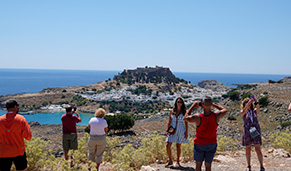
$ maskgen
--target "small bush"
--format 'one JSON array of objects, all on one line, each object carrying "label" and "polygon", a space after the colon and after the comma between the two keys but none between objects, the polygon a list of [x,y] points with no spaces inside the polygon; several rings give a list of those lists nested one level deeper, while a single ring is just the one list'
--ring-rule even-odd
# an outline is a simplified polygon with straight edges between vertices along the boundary
[{"label": "small bush", "polygon": [[63,92],[68,92],[65,90],[65,89],[61,91]]},{"label": "small bush", "polygon": [[263,96],[265,97],[261,97],[259,100],[259,104],[262,106],[267,106],[269,102],[268,97],[269,96]]},{"label": "small bush", "polygon": [[235,116],[228,116],[228,118],[226,119],[231,120],[237,120]]},{"label": "small bush", "polygon": [[264,95],[268,95],[268,92],[264,91],[266,92],[263,92]]},{"label": "small bush", "polygon": [[253,94],[249,92],[248,92],[244,94],[243,93],[242,100],[246,98],[251,98],[249,97]]},{"label": "small bush", "polygon": [[282,128],[286,127],[290,125],[291,125],[291,121],[287,121],[289,122],[285,122],[281,124]]},{"label": "small bush", "polygon": [[47,106],[49,103],[45,101],[45,102],[42,103],[42,106]]},{"label": "small bush", "polygon": [[271,139],[272,145],[274,148],[282,148],[284,149],[290,153],[291,153],[291,135],[288,129],[284,134],[284,132],[280,132],[274,133],[270,135]]},{"label": "small bush", "polygon": [[234,139],[219,135],[217,137],[217,142],[218,146],[217,147],[217,151],[223,152],[224,151],[229,150],[234,151],[238,149],[238,142],[235,140]]},{"label": "small bush", "polygon": [[229,98],[234,101],[241,99],[240,98],[240,93],[236,91],[231,91],[229,94]]}]

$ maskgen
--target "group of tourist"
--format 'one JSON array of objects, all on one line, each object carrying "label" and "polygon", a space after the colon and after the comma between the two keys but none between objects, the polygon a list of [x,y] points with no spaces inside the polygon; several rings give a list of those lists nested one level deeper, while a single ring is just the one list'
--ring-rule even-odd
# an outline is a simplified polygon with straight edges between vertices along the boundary
[{"label": "group of tourist", "polygon": [[[217,129],[220,119],[226,115],[227,109],[222,106],[213,103],[210,97],[206,96],[202,101],[195,101],[187,111],[183,98],[177,98],[173,108],[169,114],[169,119],[166,132],[167,140],[166,149],[169,159],[165,167],[173,166],[173,161],[171,151],[171,147],[172,143],[176,143],[177,153],[177,158],[176,165],[180,166],[181,143],[189,143],[188,136],[188,122],[196,124],[196,134],[194,140],[194,159],[196,162],[196,171],[201,171],[203,160],[205,164],[206,171],[211,171],[211,166],[217,147]],[[29,125],[24,117],[18,114],[19,108],[19,104],[14,100],[6,102],[7,114],[0,116],[0,171],[10,171],[13,162],[17,170],[27,171],[27,166],[24,138],[30,141],[32,134]],[[246,148],[247,171],[251,171],[251,148],[253,144],[260,163],[260,171],[264,171],[263,161],[263,157],[260,146],[262,145],[260,125],[259,126],[257,114],[261,110],[257,101],[253,95],[251,98],[246,98],[242,101],[240,113],[243,119],[244,123],[242,141],[242,145]],[[102,156],[105,150],[106,144],[106,133],[108,130],[108,125],[104,117],[106,113],[104,109],[100,108],[95,111],[95,117],[91,118],[88,125],[90,135],[88,143],[88,160],[95,162],[97,171],[102,161]],[[76,108],[72,108],[69,104],[66,108],[66,114],[62,115],[63,137],[62,136],[64,156],[67,161],[69,149],[76,150],[78,147],[76,123],[81,122],[81,118]],[[191,114],[194,108],[200,108],[204,109],[202,113]],[[291,113],[291,102],[288,109]],[[216,109],[213,112],[212,108]],[[90,171],[90,165],[88,167]]]},{"label": "group of tourist", "polygon": [[[227,109],[222,106],[213,103],[210,97],[206,96],[202,101],[195,101],[187,112],[186,109],[185,104],[182,98],[177,98],[174,107],[171,111],[169,117],[167,136],[167,143],[166,148],[169,160],[165,167],[167,167],[173,164],[171,153],[171,147],[172,143],[176,143],[177,151],[177,160],[176,165],[180,166],[179,162],[181,150],[181,143],[190,143],[187,139],[188,135],[188,122],[196,124],[196,134],[194,140],[194,159],[196,162],[196,167],[195,171],[201,171],[203,160],[205,163],[205,171],[211,171],[211,166],[217,147],[217,129],[220,119],[227,114]],[[262,145],[260,126],[257,118],[260,108],[258,103],[254,96],[251,98],[246,98],[242,101],[240,113],[243,119],[244,123],[242,142],[242,144],[246,149],[246,155],[247,165],[246,171],[251,171],[251,146],[254,145],[260,164],[260,171],[264,171],[265,169],[263,165],[263,157],[260,146]],[[202,113],[196,113],[192,115],[191,114],[194,108],[200,108],[204,109]],[[288,109],[291,113],[291,103]],[[212,112],[212,108],[218,109]]]},{"label": "group of tourist", "polygon": [[[15,166],[16,170],[21,171],[27,171],[27,162],[25,150],[25,146],[24,139],[29,140],[31,139],[32,135],[29,124],[23,116],[18,114],[19,108],[19,104],[14,100],[6,102],[7,114],[0,116],[0,171],[10,171],[13,161]],[[108,126],[106,120],[102,118],[105,116],[105,110],[101,108],[96,110],[95,115],[89,122],[88,128],[90,129],[90,135],[88,143],[88,160],[96,162],[96,169],[99,170],[99,167],[102,161],[102,156],[105,150],[106,144],[106,133],[108,130]],[[62,128],[63,132],[62,141],[64,153],[65,160],[69,159],[68,155],[70,149],[75,150],[79,149],[78,148],[77,134],[76,123],[81,122],[81,118],[76,108],[72,108],[69,104],[66,108],[66,114],[62,115],[61,119],[62,121]],[[73,160],[71,160],[71,166],[73,166]],[[91,170],[88,164],[88,170]]]}]

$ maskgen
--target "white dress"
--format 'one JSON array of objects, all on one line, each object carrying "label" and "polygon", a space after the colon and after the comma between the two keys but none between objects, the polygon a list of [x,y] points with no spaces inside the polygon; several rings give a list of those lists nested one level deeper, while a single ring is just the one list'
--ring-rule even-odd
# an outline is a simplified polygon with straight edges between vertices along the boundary
[{"label": "white dress", "polygon": [[[174,135],[169,134],[169,137],[167,137],[166,141],[169,142],[181,144],[182,143],[189,143],[189,140],[185,138],[186,129],[185,126],[183,118],[184,117],[183,114],[181,114],[178,116],[178,120],[177,127],[176,131]],[[175,128],[176,124],[176,119],[175,115],[171,115],[171,117],[172,121],[171,126]]]}]

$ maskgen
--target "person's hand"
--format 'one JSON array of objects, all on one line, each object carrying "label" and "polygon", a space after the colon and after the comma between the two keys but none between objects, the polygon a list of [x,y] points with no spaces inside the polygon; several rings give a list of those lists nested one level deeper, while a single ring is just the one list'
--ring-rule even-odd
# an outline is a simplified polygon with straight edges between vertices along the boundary
[{"label": "person's hand", "polygon": [[185,134],[185,139],[189,138],[188,137],[188,134],[186,132]]},{"label": "person's hand", "polygon": [[169,137],[169,134],[167,130],[166,133],[166,137]]},{"label": "person's hand", "polygon": [[201,101],[197,100],[193,103],[195,103],[195,106],[193,107],[199,108],[200,106],[199,105]]}]

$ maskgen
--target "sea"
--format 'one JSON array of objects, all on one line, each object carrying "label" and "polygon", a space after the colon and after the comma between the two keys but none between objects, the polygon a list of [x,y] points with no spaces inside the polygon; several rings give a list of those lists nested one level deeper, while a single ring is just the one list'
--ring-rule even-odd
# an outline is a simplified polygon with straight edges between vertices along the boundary
[{"label": "sea", "polygon": [[[110,71],[76,70],[56,70],[34,69],[0,69],[0,96],[2,95],[22,93],[35,93],[40,91],[46,88],[55,87],[77,86],[93,84],[102,81],[110,79],[112,80],[114,76],[122,72],[123,71]],[[228,86],[235,87],[239,84],[255,83],[260,82],[268,82],[268,80],[272,80],[277,81],[288,75],[257,74],[240,74],[218,73],[202,73],[180,72],[172,72],[177,77],[189,81],[193,84],[198,85],[198,82],[204,80],[216,80]],[[32,115],[24,115],[28,122],[31,121],[36,121],[42,124],[61,124],[61,115],[65,112],[55,112],[53,113],[45,112],[43,113],[36,113]],[[88,122],[93,115],[94,114],[81,113],[82,122],[78,125],[88,125]],[[6,111],[0,110],[0,116],[6,113]]]}]

